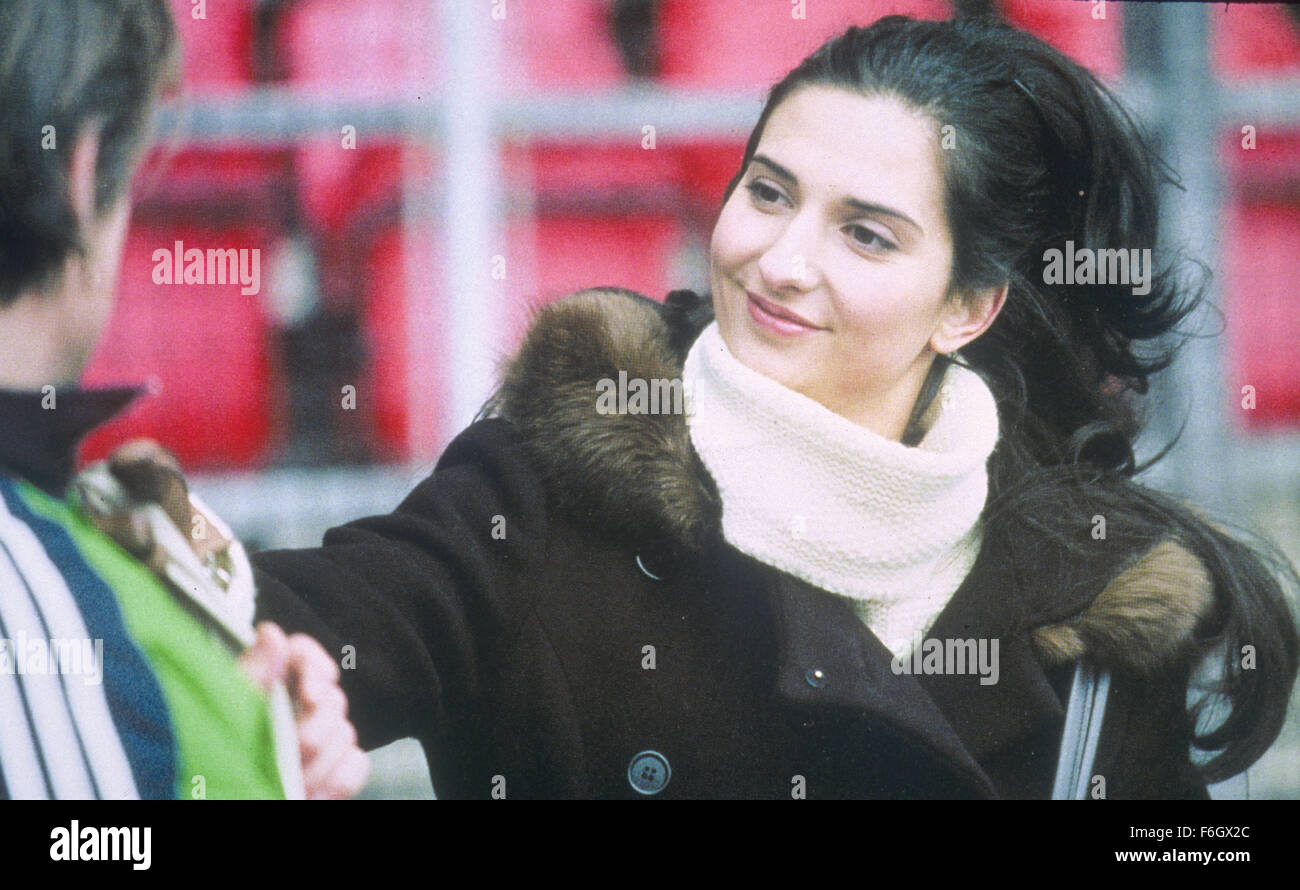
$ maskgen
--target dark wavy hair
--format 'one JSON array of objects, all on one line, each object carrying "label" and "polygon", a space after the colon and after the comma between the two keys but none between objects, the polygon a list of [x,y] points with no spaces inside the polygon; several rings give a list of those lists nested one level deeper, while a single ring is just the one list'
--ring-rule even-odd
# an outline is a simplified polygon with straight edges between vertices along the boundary
[{"label": "dark wavy hair", "polygon": [[[175,83],[179,48],[171,12],[166,0],[5,0],[0,5],[0,161],[0,308],[57,272],[68,255],[85,249],[75,214],[68,197],[67,168],[71,148],[89,125],[100,126],[100,146],[96,172],[96,213],[102,213],[123,196],[147,140],[150,117],[159,91]],[[43,137],[46,126],[54,126],[54,148],[48,148]]]},{"label": "dark wavy hair", "polygon": [[[1138,396],[1146,393],[1150,377],[1171,364],[1180,341],[1170,336],[1201,301],[1204,287],[1190,285],[1175,258],[1152,270],[1149,293],[1137,296],[1127,284],[1046,284],[1043,253],[1071,241],[1080,249],[1157,249],[1160,186],[1177,181],[1117,99],[1095,76],[1039,39],[988,17],[923,22],[890,15],[865,28],[850,28],[805,59],[772,89],[727,193],[729,198],[749,166],[771,113],[794,91],[809,85],[841,87],[859,94],[891,96],[927,115],[956,145],[940,153],[946,213],[955,244],[949,298],[1008,283],[1007,302],[990,329],[961,350],[961,361],[983,376],[997,398],[1003,435],[990,464],[990,496],[983,519],[1009,528],[1031,522],[1034,531],[1075,552],[1089,551],[1091,517],[1103,514],[1131,557],[1171,538],[1199,557],[1214,584],[1218,613],[1202,633],[1207,652],[1222,646],[1223,660],[1216,692],[1231,703],[1231,714],[1208,732],[1196,734],[1202,710],[1225,699],[1209,697],[1188,712],[1186,734],[1196,747],[1217,753],[1199,768],[1205,782],[1220,781],[1245,769],[1265,751],[1281,730],[1298,665],[1296,624],[1283,592],[1283,581],[1298,584],[1294,570],[1264,542],[1249,545],[1181,504],[1136,482],[1133,443],[1142,425]],[[902,441],[919,442],[923,415],[951,358],[935,360]],[[1239,657],[1245,644],[1256,648],[1256,668],[1243,670]]]}]

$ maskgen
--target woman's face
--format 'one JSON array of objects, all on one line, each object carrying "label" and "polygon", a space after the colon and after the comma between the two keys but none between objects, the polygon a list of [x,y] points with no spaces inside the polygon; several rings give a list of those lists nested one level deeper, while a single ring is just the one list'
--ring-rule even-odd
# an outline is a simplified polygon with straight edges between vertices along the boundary
[{"label": "woman's face", "polygon": [[950,352],[979,335],[1000,308],[1000,298],[991,304],[948,300],[953,247],[944,211],[937,124],[888,97],[868,97],[836,87],[805,86],[792,93],[771,113],[752,160],[721,212],[711,242],[711,285],[720,333],[733,355],[746,365],[885,437],[900,438],[935,351]]}]

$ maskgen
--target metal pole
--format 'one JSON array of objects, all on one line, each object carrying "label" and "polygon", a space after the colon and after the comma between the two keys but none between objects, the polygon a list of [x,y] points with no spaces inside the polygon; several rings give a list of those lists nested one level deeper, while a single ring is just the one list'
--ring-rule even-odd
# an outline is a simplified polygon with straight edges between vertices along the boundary
[{"label": "metal pole", "polygon": [[[442,268],[444,284],[439,305],[427,305],[419,310],[434,313],[437,342],[411,343],[412,397],[411,448],[417,459],[432,456],[472,419],[494,383],[500,301],[491,275],[493,254],[500,252],[498,231],[501,207],[499,158],[494,139],[493,122],[498,64],[499,29],[502,23],[492,18],[491,4],[450,0],[442,4],[443,91],[445,112],[442,151],[443,212],[440,238],[444,245]],[[438,386],[429,386],[430,377],[439,372],[444,378]],[[506,14],[521,14],[506,1]],[[444,404],[434,404],[439,392],[444,393]],[[411,330],[431,327],[416,321]],[[433,288],[426,288],[426,297],[433,302]]]},{"label": "metal pole", "polygon": [[1220,99],[1217,83],[1210,68],[1208,18],[1205,8],[1196,4],[1169,4],[1146,9],[1155,34],[1150,75],[1158,99],[1157,116],[1160,149],[1180,176],[1185,190],[1166,188],[1162,201],[1163,246],[1205,263],[1212,272],[1203,306],[1185,322],[1186,329],[1198,335],[1182,347],[1175,365],[1157,382],[1156,393],[1165,414],[1152,430],[1165,442],[1186,422],[1179,444],[1153,472],[1150,481],[1215,513],[1231,512],[1234,476],[1227,408],[1230,400],[1221,309],[1219,234],[1224,190],[1215,151]]},{"label": "metal pole", "polygon": [[[1209,18],[1203,5],[1179,4],[1145,9],[1155,41],[1147,46],[1155,65],[1151,72],[1159,101],[1157,117],[1163,152],[1180,175],[1185,190],[1166,189],[1162,211],[1165,246],[1180,249],[1208,266],[1211,274],[1203,305],[1185,324],[1197,337],[1184,345],[1174,365],[1160,383],[1167,411],[1160,429],[1166,439],[1186,420],[1182,439],[1150,481],[1207,509],[1212,514],[1242,517],[1243,508],[1232,503],[1232,493],[1239,490],[1239,451],[1233,447],[1228,413],[1233,397],[1223,334],[1221,253],[1218,247],[1225,191],[1215,149],[1224,103],[1209,60]],[[1246,773],[1209,787],[1210,795],[1217,799],[1246,797]],[[1217,671],[1218,663],[1211,660],[1197,669],[1203,673]]]}]

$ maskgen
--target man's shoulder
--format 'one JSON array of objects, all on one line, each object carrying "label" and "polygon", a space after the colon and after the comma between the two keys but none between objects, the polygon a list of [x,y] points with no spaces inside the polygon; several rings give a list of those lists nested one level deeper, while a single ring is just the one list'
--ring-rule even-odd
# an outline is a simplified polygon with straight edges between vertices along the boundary
[{"label": "man's shoulder", "polygon": [[18,545],[36,541],[48,548],[53,540],[71,539],[72,529],[77,520],[76,514],[65,504],[22,479],[7,475],[0,475],[0,539],[9,550]]}]

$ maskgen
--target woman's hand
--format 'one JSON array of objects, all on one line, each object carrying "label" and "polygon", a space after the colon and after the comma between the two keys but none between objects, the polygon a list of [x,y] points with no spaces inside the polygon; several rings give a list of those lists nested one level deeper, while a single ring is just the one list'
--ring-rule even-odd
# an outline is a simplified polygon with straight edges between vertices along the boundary
[{"label": "woman's hand", "polygon": [[369,757],[358,747],[355,729],[346,716],[346,697],[340,688],[338,667],[317,641],[301,633],[286,637],[277,624],[266,622],[258,625],[256,642],[240,656],[240,664],[246,675],[266,691],[278,680],[284,682],[294,704],[296,727],[307,799],[340,799],[354,796],[363,788],[369,772]]},{"label": "woman's hand", "polygon": [[[268,692],[277,681],[284,682],[293,704],[306,799],[337,799],[355,796],[363,787],[369,772],[369,759],[357,745],[357,732],[347,717],[347,699],[339,684],[339,668],[317,641],[301,633],[286,637],[280,626],[264,622],[256,627],[256,639],[238,658],[242,669],[256,685]],[[136,503],[159,504],[201,559],[230,543],[211,532],[198,536],[189,533],[196,523],[185,477],[175,457],[157,442],[142,439],[123,444],[107,460],[109,470]],[[90,519],[99,528],[162,577],[166,556],[137,512],[130,511],[123,513],[91,514]]]}]

